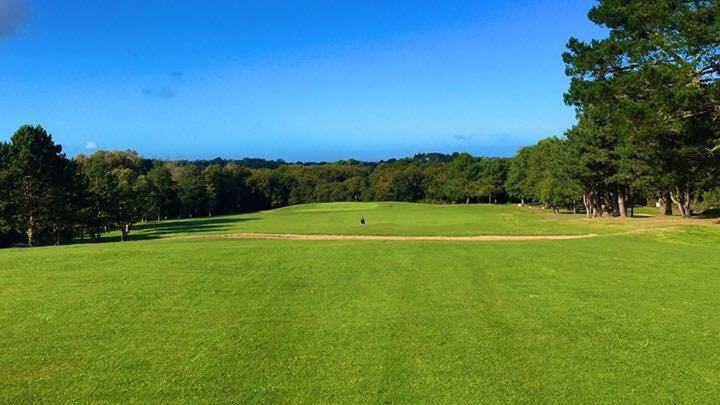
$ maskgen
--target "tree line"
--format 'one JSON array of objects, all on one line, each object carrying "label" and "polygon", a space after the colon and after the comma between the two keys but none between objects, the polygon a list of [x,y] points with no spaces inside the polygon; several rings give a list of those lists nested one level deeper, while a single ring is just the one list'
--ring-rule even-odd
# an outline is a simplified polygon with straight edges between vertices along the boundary
[{"label": "tree line", "polygon": [[147,160],[133,151],[101,151],[69,159],[43,127],[26,125],[19,128],[7,143],[0,143],[0,244],[24,243],[30,246],[67,243],[79,239],[97,242],[106,232],[118,232],[123,242],[138,222],[232,214],[314,202],[349,201],[420,201],[444,203],[507,202],[509,197],[504,189],[510,159],[474,157],[466,153],[449,155],[434,153],[376,163],[348,160],[331,163],[305,164],[269,163],[275,168],[268,168],[262,159],[247,159],[255,168],[244,166],[235,161],[216,160],[199,162]]},{"label": "tree line", "polygon": [[625,207],[639,195],[650,194],[659,201],[667,214],[671,214],[674,206],[684,218],[693,215],[693,205],[707,194],[707,199],[712,201],[718,181],[720,138],[720,3],[716,0],[601,0],[589,13],[590,20],[609,31],[605,39],[586,42],[571,38],[563,56],[571,85],[565,96],[566,103],[576,108],[579,123],[566,134],[565,152],[572,163],[566,169],[581,188],[584,207],[590,217],[609,215],[625,215]]}]

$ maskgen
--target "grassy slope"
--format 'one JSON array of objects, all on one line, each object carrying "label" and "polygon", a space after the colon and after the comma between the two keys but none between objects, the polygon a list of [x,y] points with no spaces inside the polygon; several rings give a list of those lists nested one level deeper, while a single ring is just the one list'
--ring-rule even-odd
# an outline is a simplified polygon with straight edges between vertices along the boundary
[{"label": "grassy slope", "polygon": [[[127,243],[0,251],[0,402],[113,401],[308,401],[335,402],[528,400],[609,401],[705,400],[720,397],[720,308],[719,230],[706,226],[687,226],[666,231],[561,242],[323,242],[196,240],[150,240]],[[430,232],[435,226],[412,230],[412,234]],[[527,226],[548,226],[541,217]]]},{"label": "grassy slope", "polygon": [[[629,225],[616,221],[607,221],[600,223],[589,223],[580,216],[568,215],[553,216],[549,212],[538,209],[520,208],[509,205],[436,205],[401,203],[332,203],[328,204],[313,204],[289,207],[271,211],[223,217],[168,221],[158,225],[153,223],[139,225],[134,233],[136,238],[175,237],[192,235],[255,232],[318,234],[424,235],[451,235],[456,236],[479,235],[541,235],[607,233],[630,229]],[[365,216],[369,226],[361,228],[359,222],[361,216]]]}]

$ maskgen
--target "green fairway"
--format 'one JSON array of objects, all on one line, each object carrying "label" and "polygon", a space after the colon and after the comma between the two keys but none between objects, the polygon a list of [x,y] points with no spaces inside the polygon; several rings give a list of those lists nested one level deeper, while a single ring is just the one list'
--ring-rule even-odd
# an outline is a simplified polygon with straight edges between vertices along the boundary
[{"label": "green fairway", "polygon": [[[307,402],[318,403],[449,402],[711,402],[720,396],[720,226],[650,219],[585,221],[581,217],[512,206],[443,206],[361,203],[355,204],[316,204],[245,215],[140,225],[132,242],[0,250],[0,403],[44,402]],[[465,242],[372,241],[262,241],[180,237],[240,232],[275,232],[396,235],[520,235],[599,234],[595,238],[566,241]],[[368,217],[369,227],[359,228],[359,216]]]},{"label": "green fairway", "polygon": [[[550,211],[537,208],[522,208],[510,205],[439,205],[400,203],[330,203],[295,206],[263,212],[223,217],[168,221],[159,223],[139,224],[134,232],[135,239],[257,232],[315,234],[349,234],[426,236],[511,235],[572,235],[592,233],[604,234],[624,231],[634,228],[629,224],[618,221],[607,221],[600,223],[590,223],[579,215],[552,215]],[[368,219],[368,226],[360,227],[360,216]]]}]

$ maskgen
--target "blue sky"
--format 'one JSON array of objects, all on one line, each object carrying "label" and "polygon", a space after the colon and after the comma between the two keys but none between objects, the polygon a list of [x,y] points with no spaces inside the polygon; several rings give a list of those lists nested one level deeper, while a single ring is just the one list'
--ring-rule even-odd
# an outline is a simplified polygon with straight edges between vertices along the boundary
[{"label": "blue sky", "polygon": [[562,95],[568,85],[561,54],[570,35],[586,39],[603,35],[585,17],[594,0],[442,1],[407,0],[361,1],[255,1],[125,0],[121,1],[39,0],[0,0],[0,139],[7,139],[21,123],[42,124],[71,155],[101,149],[135,149],[147,157],[168,158],[258,157],[294,160],[380,159],[434,151],[465,151],[484,156],[510,156],[519,147],[551,135],[560,135],[574,123],[574,111],[563,104]]}]

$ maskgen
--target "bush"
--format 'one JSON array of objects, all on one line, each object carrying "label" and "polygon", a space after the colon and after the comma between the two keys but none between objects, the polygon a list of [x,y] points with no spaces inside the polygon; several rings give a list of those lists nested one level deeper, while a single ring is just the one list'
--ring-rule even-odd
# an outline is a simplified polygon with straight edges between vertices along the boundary
[{"label": "bush", "polygon": [[715,189],[705,192],[703,196],[706,208],[720,208],[720,188],[715,188]]}]

